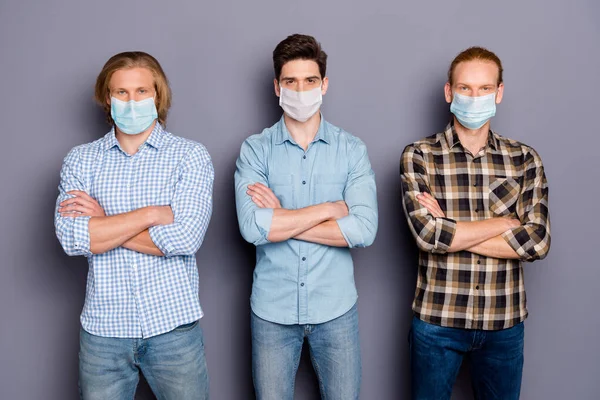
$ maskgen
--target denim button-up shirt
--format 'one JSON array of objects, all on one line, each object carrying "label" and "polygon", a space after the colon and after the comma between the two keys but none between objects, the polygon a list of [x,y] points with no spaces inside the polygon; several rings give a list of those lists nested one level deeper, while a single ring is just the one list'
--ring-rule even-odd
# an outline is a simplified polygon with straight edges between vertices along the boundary
[{"label": "denim button-up shirt", "polygon": [[313,324],[326,322],[342,315],[355,304],[357,297],[353,271],[353,263],[349,248],[334,247],[292,239],[275,243],[269,242],[268,237],[273,216],[273,209],[259,208],[246,192],[248,185],[259,182],[269,187],[279,199],[282,207],[288,209],[298,209],[326,202],[345,201],[349,209],[349,215],[336,221],[349,247],[366,247],[373,243],[378,225],[378,217],[375,179],[364,143],[358,138],[327,122],[322,117],[318,133],[305,151],[290,136],[282,116],[280,121],[260,134],[249,137],[243,144],[236,164],[235,181],[237,215],[242,236],[256,247],[256,261],[251,300],[252,311],[258,316],[269,321],[282,324]]}]

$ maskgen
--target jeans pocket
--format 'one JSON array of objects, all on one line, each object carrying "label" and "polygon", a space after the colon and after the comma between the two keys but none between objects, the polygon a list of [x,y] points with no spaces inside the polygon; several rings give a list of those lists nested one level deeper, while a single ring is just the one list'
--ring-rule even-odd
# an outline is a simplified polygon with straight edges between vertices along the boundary
[{"label": "jeans pocket", "polygon": [[173,330],[174,333],[183,333],[188,332],[195,328],[198,323],[198,320],[194,321],[194,322],[178,326],[178,327]]}]

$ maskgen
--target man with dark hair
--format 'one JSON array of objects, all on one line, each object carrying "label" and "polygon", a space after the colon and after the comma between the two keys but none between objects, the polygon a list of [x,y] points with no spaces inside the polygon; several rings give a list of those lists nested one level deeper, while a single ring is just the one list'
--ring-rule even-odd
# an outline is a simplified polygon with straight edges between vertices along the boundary
[{"label": "man with dark hair", "polygon": [[258,400],[284,400],[293,399],[295,377],[304,340],[308,341],[312,362],[318,376],[322,398],[343,400],[358,399],[360,389],[361,369],[355,284],[353,274],[353,264],[349,248],[370,246],[375,238],[378,220],[375,179],[364,143],[359,139],[325,121],[319,111],[323,96],[327,91],[329,80],[325,75],[327,55],[312,36],[292,35],[278,44],[273,53],[275,74],[274,89],[284,113],[279,122],[259,134],[249,137],[242,145],[235,174],[236,204],[240,231],[245,240],[255,245],[257,256],[251,301],[251,318],[254,385]]},{"label": "man with dark hair", "polygon": [[414,314],[410,337],[413,400],[450,399],[454,383],[464,356],[470,357],[474,395],[476,399],[514,400],[519,398],[523,365],[524,321],[527,314],[522,262],[545,258],[550,248],[550,225],[548,209],[548,189],[541,158],[532,147],[501,136],[490,129],[490,121],[503,97],[502,63],[495,54],[481,47],[472,47],[459,54],[451,64],[445,89],[445,97],[454,116],[444,132],[423,139],[406,147],[402,155],[400,166],[404,209],[409,225],[419,248],[418,278],[413,307]]},{"label": "man with dark hair", "polygon": [[64,159],[55,214],[56,234],[66,253],[72,256],[85,256],[90,261],[85,302],[81,316],[79,367],[80,396],[86,400],[133,399],[141,371],[158,398],[177,400],[208,399],[208,379],[202,330],[198,322],[203,314],[198,297],[198,272],[195,255],[203,240],[212,213],[213,166],[207,150],[201,144],[172,135],[164,129],[171,100],[171,91],[162,68],[155,58],[144,52],[124,52],[111,57],[104,66],[96,81],[96,100],[104,109],[112,130],[97,141],[75,147]]}]

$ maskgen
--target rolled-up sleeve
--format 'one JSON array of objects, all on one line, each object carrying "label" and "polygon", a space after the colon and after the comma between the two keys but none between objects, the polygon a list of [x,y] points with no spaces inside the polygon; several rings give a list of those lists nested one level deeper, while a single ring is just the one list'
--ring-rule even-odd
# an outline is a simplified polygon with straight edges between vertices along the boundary
[{"label": "rolled-up sleeve", "polygon": [[149,230],[150,236],[155,245],[161,250],[166,257],[194,255],[200,247],[204,239],[212,214],[214,171],[212,162],[206,149],[200,145],[194,145],[182,162],[179,172],[180,176],[176,186],[174,195],[170,205],[174,216],[174,224],[153,226]]},{"label": "rolled-up sleeve", "polygon": [[268,238],[271,226],[273,215],[273,209],[269,208],[259,208],[252,200],[250,196],[246,193],[249,185],[256,183],[261,183],[268,186],[264,165],[264,155],[261,145],[251,138],[249,138],[242,144],[239,157],[236,162],[236,170],[234,175],[235,187],[236,208],[240,232],[243,238],[248,242],[257,246],[269,243]]},{"label": "rolled-up sleeve", "polygon": [[346,203],[349,211],[347,216],[337,220],[338,225],[342,234],[350,248],[370,246],[374,242],[378,227],[378,211],[375,176],[369,160],[366,147],[363,142],[356,138],[350,151],[349,156],[350,171],[347,183],[344,192],[344,200]]},{"label": "rolled-up sleeve", "polygon": [[456,221],[449,218],[434,218],[427,209],[418,202],[416,196],[423,192],[431,193],[422,152],[413,145],[409,145],[404,150],[401,157],[400,168],[403,207],[411,231],[416,240],[418,247],[423,251],[438,254],[443,254],[447,253],[456,232]]},{"label": "rolled-up sleeve", "polygon": [[75,190],[86,191],[84,180],[81,173],[81,162],[78,150],[75,147],[64,159],[60,175],[59,194],[56,202],[54,219],[56,235],[66,254],[70,256],[84,256],[88,257],[92,255],[90,248],[90,238],[88,225],[91,218],[87,216],[71,217],[64,217],[59,213],[60,203],[72,197],[68,192]]},{"label": "rolled-up sleeve", "polygon": [[502,237],[520,257],[524,261],[532,261],[545,258],[549,251],[551,242],[549,209],[548,204],[548,186],[541,158],[533,149],[529,149],[525,155],[523,183],[517,206],[517,213],[522,224],[521,226],[505,232]]}]

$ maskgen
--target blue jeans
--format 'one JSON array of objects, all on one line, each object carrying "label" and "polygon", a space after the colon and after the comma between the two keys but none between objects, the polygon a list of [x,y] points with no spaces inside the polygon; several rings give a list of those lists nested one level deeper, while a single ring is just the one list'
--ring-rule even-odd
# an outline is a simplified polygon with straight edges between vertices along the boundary
[{"label": "blue jeans", "polygon": [[417,400],[443,400],[451,398],[452,389],[464,356],[468,356],[471,363],[471,379],[475,399],[494,400],[514,400],[519,399],[523,366],[524,324],[520,323],[512,328],[496,331],[469,330],[443,327],[427,323],[414,316],[409,339],[410,344],[412,379],[412,399]]},{"label": "blue jeans", "polygon": [[350,311],[335,319],[321,324],[309,325],[284,325],[266,321],[251,313],[253,379],[257,400],[292,400],[294,395],[294,385],[304,339],[307,338],[312,363],[318,378],[322,399],[329,400],[337,399],[344,400],[358,399],[361,379],[361,365],[357,308],[356,303]]},{"label": "blue jeans", "polygon": [[208,399],[208,375],[204,351],[203,334],[198,321],[191,324],[183,325],[170,332],[146,339],[126,339],[95,336],[82,329],[80,333],[79,380],[81,398],[85,400],[132,400],[139,380],[139,373],[142,372],[157,399],[187,400]]}]

